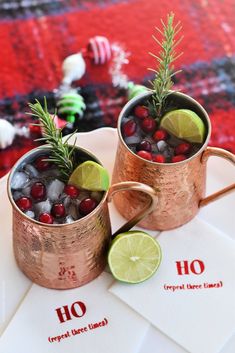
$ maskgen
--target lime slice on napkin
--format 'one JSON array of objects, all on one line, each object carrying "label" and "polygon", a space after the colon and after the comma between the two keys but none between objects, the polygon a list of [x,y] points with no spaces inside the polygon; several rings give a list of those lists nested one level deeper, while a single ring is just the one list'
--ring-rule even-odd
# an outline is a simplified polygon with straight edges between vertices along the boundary
[{"label": "lime slice on napkin", "polygon": [[74,170],[69,179],[68,183],[80,188],[92,191],[104,191],[108,190],[109,186],[109,176],[107,170],[99,164],[95,162],[91,161],[86,161],[81,164]]},{"label": "lime slice on napkin", "polygon": [[117,280],[129,283],[137,283],[145,281],[155,273],[161,261],[161,249],[159,243],[148,234],[140,231],[132,231],[119,234],[113,241],[110,248],[108,256],[108,261],[110,269],[113,275]]},{"label": "lime slice on napkin", "polygon": [[205,136],[206,130],[205,125],[201,118],[194,112],[190,110],[186,109],[179,109],[171,111],[164,115],[161,121],[160,126],[167,131],[177,137],[193,143],[203,143]]}]

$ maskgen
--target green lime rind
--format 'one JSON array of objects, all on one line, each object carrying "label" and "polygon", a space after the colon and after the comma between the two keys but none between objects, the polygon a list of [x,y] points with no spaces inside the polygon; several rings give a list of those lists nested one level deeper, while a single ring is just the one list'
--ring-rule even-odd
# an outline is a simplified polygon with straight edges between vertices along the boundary
[{"label": "green lime rind", "polygon": [[169,112],[164,115],[159,126],[178,138],[183,139],[189,142],[194,143],[203,143],[205,139],[206,133],[206,129],[205,125],[203,121],[195,112],[188,109],[180,109],[174,110]]},{"label": "green lime rind", "polygon": [[145,232],[137,231],[132,231],[120,234],[112,241],[108,256],[108,262],[111,272],[115,279],[124,283],[135,284],[143,282],[153,276],[157,270],[161,262],[162,254],[160,246],[158,242]]},{"label": "green lime rind", "polygon": [[107,170],[99,164],[93,161],[86,161],[81,164],[74,170],[69,179],[68,183],[73,185],[79,188],[91,191],[107,191],[109,187],[110,184],[109,179],[109,175]]}]

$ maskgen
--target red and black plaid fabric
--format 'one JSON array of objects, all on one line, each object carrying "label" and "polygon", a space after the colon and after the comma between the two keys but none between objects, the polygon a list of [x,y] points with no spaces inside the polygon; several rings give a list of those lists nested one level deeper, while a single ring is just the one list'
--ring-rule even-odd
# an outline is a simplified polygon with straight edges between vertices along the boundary
[{"label": "red and black plaid fabric", "polygon": [[[125,68],[125,72],[133,82],[147,84],[152,75],[146,68],[155,66],[154,59],[147,52],[159,50],[152,38],[155,26],[160,26],[160,18],[166,18],[166,14],[173,10],[177,19],[182,21],[184,37],[179,49],[185,53],[176,63],[176,68],[184,70],[176,79],[176,84],[182,91],[198,100],[208,111],[212,121],[213,131],[210,144],[235,152],[235,30],[234,22],[235,16],[235,4],[233,0],[220,1],[214,0],[202,0],[198,1],[188,0],[132,0],[128,1],[116,0],[54,0],[5,0],[0,2],[0,117],[6,119],[15,124],[29,125],[31,119],[24,114],[28,101],[33,101],[35,97],[41,99],[45,94],[52,110],[55,105],[54,90],[59,86],[61,78],[61,64],[65,57],[80,50],[87,45],[89,38],[99,35],[105,36],[112,42],[119,42],[131,53],[130,62]],[[79,126],[79,131],[86,131],[104,126],[111,126],[115,127],[119,112],[126,100],[125,91],[113,89],[108,71],[108,64],[101,66],[95,66],[88,63],[86,75],[78,84],[87,104],[85,115]],[[4,174],[20,156],[35,145],[32,139],[16,138],[12,147],[0,151],[0,176]]]}]

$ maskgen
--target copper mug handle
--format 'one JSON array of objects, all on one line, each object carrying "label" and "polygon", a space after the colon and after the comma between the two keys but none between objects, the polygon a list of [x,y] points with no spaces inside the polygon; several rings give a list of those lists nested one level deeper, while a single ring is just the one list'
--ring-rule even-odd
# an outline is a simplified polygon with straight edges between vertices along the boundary
[{"label": "copper mug handle", "polygon": [[145,207],[116,231],[112,236],[112,238],[121,233],[129,230],[134,226],[154,209],[157,202],[157,191],[151,187],[145,184],[137,182],[129,181],[125,182],[122,182],[114,184],[109,189],[107,201],[109,202],[111,201],[114,194],[118,192],[125,191],[137,191],[142,192],[148,195],[149,197],[149,202],[146,203]]},{"label": "copper mug handle", "polygon": [[[208,147],[205,151],[202,156],[202,163],[206,163],[207,162],[209,157],[212,156],[222,157],[235,165],[235,155],[223,149],[219,148],[212,147]],[[235,183],[232,184],[216,192],[200,200],[199,204],[199,208],[200,207],[206,206],[206,205],[235,190]]]}]

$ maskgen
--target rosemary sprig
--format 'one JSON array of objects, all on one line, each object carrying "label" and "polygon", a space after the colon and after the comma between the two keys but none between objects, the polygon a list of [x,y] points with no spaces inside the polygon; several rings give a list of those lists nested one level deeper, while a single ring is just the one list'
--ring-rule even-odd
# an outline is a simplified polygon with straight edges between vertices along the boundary
[{"label": "rosemary sprig", "polygon": [[175,49],[184,37],[182,36],[177,40],[175,40],[176,35],[180,32],[182,28],[179,21],[175,26],[174,23],[174,13],[167,14],[167,23],[165,24],[162,19],[161,22],[163,27],[162,30],[156,27],[156,30],[161,34],[163,38],[161,43],[153,34],[153,38],[161,48],[158,56],[152,53],[148,53],[151,55],[157,60],[158,65],[157,69],[148,69],[156,73],[155,79],[151,83],[153,87],[153,104],[155,108],[156,112],[157,119],[160,119],[164,110],[166,99],[168,95],[169,95],[173,85],[172,77],[181,71],[181,70],[174,72],[173,62],[179,58],[183,53],[177,54]]},{"label": "rosemary sprig", "polygon": [[72,173],[75,168],[74,163],[74,153],[75,144],[72,146],[68,144],[68,140],[73,136],[71,134],[63,143],[62,136],[62,129],[57,129],[54,120],[55,114],[52,118],[48,111],[46,98],[44,96],[44,109],[37,99],[35,104],[29,103],[29,106],[32,112],[29,114],[38,118],[40,124],[34,124],[42,127],[44,137],[36,140],[39,141],[43,141],[50,145],[50,154],[47,160],[56,164],[60,170],[61,176],[66,181]]}]

